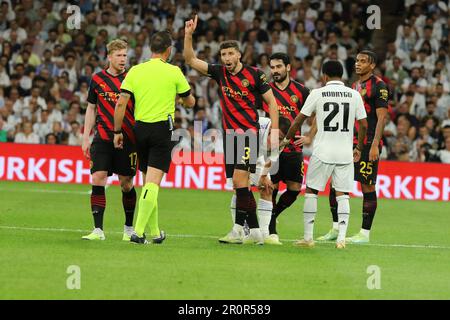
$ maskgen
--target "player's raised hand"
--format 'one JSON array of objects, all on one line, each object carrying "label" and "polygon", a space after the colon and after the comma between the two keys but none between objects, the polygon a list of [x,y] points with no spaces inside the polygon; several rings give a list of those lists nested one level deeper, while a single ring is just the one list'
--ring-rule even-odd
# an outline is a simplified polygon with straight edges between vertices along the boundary
[{"label": "player's raised hand", "polygon": [[187,34],[192,35],[195,30],[197,26],[198,21],[198,17],[199,16],[195,15],[194,19],[192,19],[188,21],[185,22],[185,34]]},{"label": "player's raised hand", "polygon": [[114,134],[114,147],[117,149],[123,149],[123,134],[121,133],[119,134]]},{"label": "player's raised hand", "polygon": [[90,151],[91,143],[89,139],[83,139],[82,145],[82,149],[83,155],[87,158],[85,159],[90,160]]}]

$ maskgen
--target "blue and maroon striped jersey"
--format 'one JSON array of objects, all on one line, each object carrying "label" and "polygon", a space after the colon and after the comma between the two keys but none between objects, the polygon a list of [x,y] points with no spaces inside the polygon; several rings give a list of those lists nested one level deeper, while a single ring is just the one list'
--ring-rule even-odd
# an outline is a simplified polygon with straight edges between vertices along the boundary
[{"label": "blue and maroon striped jersey", "polygon": [[219,86],[218,90],[221,104],[223,119],[223,126],[224,130],[230,129],[237,130],[251,130],[257,132],[259,128],[258,120],[259,118],[257,110],[262,108],[263,99],[262,95],[271,89],[263,72],[256,68],[244,65],[242,69],[235,75],[228,72],[224,66],[216,64],[208,64],[208,75],[217,82]]},{"label": "blue and maroon striped jersey", "polygon": [[[353,83],[352,88],[359,92],[363,99],[367,115],[368,127],[367,134],[365,142],[367,144],[371,144],[375,135],[376,128],[378,120],[376,112],[376,108],[388,108],[388,90],[386,85],[383,80],[373,74],[370,78],[365,81],[361,82],[357,81],[358,82]],[[356,135],[353,143],[358,143]],[[356,121],[356,129],[358,129],[358,124]],[[380,145],[382,145],[382,140],[380,140]]]},{"label": "blue and maroon striped jersey", "polygon": [[[127,73],[125,72],[116,76],[109,74],[106,70],[102,70],[93,76],[90,84],[87,101],[96,105],[96,118],[95,135],[94,139],[98,139],[110,142],[113,142],[114,122],[114,109],[120,95],[120,90],[121,84]],[[132,97],[129,101],[126,110],[122,126],[123,136],[133,143],[135,143],[135,137],[133,132],[133,128],[135,123],[134,114],[134,98]]]},{"label": "blue and maroon striped jersey", "polygon": [[[276,86],[275,82],[271,82],[270,85],[276,100],[280,116],[286,118],[290,121],[291,125],[303,106],[305,101],[309,94],[309,89],[294,80],[290,80],[288,85],[283,91]],[[303,147],[297,146],[292,142],[282,151],[285,152],[301,152]],[[264,102],[263,108],[266,113],[269,113],[269,109],[268,105]],[[300,132],[297,132],[297,135],[300,135]]]}]

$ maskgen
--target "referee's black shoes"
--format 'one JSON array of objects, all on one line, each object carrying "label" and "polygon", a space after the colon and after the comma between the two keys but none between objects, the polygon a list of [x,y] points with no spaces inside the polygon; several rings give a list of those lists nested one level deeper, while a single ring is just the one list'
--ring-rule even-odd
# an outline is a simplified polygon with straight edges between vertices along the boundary
[{"label": "referee's black shoes", "polygon": [[130,238],[130,242],[132,243],[139,244],[146,244],[150,243],[146,240],[146,238],[145,234],[143,234],[143,237],[138,237],[136,233],[133,233]]},{"label": "referee's black shoes", "polygon": [[164,231],[162,229],[160,232],[160,236],[158,237],[152,238],[152,243],[156,244],[160,244],[166,239],[166,235]]}]

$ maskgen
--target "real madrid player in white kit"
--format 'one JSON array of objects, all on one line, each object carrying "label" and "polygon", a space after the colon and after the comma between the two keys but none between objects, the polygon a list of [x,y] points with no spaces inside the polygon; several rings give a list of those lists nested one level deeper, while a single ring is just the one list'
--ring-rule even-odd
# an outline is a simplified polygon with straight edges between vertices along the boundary
[{"label": "real madrid player in white kit", "polygon": [[[311,91],[300,113],[296,118],[281,146],[288,144],[307,117],[316,113],[317,131],[312,154],[306,176],[306,189],[304,207],[304,239],[298,241],[294,244],[301,247],[314,247],[313,234],[314,221],[317,210],[317,195],[319,191],[323,191],[331,175],[332,184],[336,191],[339,233],[336,244],[336,248],[345,248],[345,239],[348,223],[350,210],[349,199],[349,194],[353,189],[354,168],[353,161],[359,161],[368,125],[363,100],[358,92],[345,86],[341,79],[343,72],[343,66],[336,59],[325,62],[322,68],[323,80],[327,84],[323,87]],[[353,150],[353,139],[355,119],[359,122],[358,144]]]}]

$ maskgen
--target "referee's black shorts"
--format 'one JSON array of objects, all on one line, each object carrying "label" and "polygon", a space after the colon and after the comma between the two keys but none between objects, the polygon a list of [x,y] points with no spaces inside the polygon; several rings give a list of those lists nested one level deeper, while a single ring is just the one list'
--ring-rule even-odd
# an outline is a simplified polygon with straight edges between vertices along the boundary
[{"label": "referee's black shorts", "polygon": [[137,120],[134,128],[139,164],[139,170],[146,174],[147,170],[147,167],[152,167],[161,170],[166,173],[168,173],[171,162],[171,152],[175,144],[171,139],[171,133],[168,121],[163,121],[151,123],[145,123]]}]

